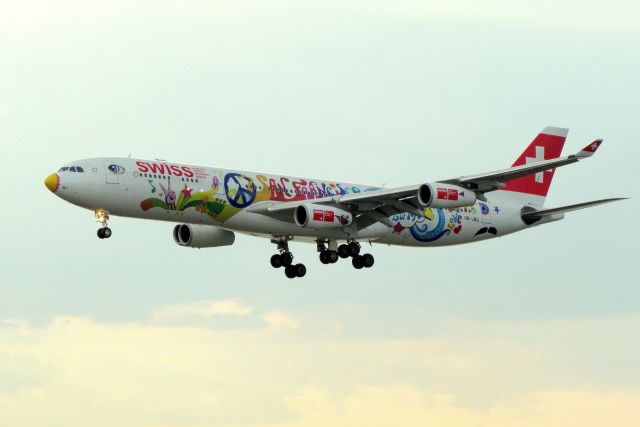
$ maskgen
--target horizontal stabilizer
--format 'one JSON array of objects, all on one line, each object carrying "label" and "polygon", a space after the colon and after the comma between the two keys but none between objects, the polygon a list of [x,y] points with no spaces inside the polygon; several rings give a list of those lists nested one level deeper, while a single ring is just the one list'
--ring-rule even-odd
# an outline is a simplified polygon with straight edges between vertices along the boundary
[{"label": "horizontal stabilizer", "polygon": [[536,210],[528,206],[524,208],[521,214],[523,221],[527,224],[532,224],[542,218],[554,215],[582,209],[617,201],[624,200],[627,198],[610,198],[608,199],[604,199],[561,207],[548,209]]}]

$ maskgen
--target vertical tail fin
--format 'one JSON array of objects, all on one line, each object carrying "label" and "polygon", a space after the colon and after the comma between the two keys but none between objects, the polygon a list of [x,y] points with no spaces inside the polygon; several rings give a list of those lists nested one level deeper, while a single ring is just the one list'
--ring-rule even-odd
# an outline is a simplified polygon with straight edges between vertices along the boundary
[{"label": "vertical tail fin", "polygon": [[[537,136],[517,159],[513,164],[512,167],[556,158],[560,157],[569,129],[554,127],[546,127]],[[555,169],[549,170],[507,181],[501,190],[510,192],[519,199],[525,202],[537,205],[543,205],[552,181],[554,175]]]}]

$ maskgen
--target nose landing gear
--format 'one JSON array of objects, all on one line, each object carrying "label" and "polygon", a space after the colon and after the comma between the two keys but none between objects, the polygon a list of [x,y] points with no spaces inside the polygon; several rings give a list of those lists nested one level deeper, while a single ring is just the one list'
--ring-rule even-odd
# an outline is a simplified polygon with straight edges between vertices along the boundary
[{"label": "nose landing gear", "polygon": [[109,219],[109,213],[101,208],[95,209],[95,217],[96,221],[102,225],[102,228],[98,228],[97,235],[100,239],[105,239],[110,238],[112,234],[112,230],[107,226],[107,222]]},{"label": "nose landing gear", "polygon": [[103,228],[99,228],[97,232],[97,236],[101,239],[111,238],[112,232],[110,228],[108,227],[101,227]]},{"label": "nose landing gear", "polygon": [[278,253],[271,256],[270,262],[273,268],[277,268],[284,267],[285,272],[285,276],[291,279],[298,277],[304,277],[306,274],[306,266],[300,263],[296,264],[293,264],[293,255],[289,250],[287,240],[272,240],[272,243],[277,243]]}]

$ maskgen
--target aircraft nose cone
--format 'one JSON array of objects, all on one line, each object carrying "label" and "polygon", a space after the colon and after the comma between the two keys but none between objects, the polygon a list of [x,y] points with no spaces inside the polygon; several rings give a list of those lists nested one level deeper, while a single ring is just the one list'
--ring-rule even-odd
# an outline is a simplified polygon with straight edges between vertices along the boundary
[{"label": "aircraft nose cone", "polygon": [[58,189],[59,188],[60,180],[58,174],[53,174],[49,175],[45,180],[44,183],[45,185],[50,191],[55,193]]}]

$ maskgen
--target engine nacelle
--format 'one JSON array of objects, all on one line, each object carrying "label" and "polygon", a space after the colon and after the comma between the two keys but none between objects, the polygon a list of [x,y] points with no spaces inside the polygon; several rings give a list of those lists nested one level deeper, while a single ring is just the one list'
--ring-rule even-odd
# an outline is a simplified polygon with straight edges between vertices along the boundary
[{"label": "engine nacelle", "polygon": [[421,185],[418,191],[418,200],[421,205],[436,208],[456,208],[470,206],[474,205],[477,198],[475,192],[458,186],[440,183],[430,183]]},{"label": "engine nacelle", "polygon": [[175,226],[173,232],[173,236],[174,240],[178,245],[195,248],[203,248],[225,246],[232,245],[235,240],[235,235],[233,232],[219,228],[215,226],[207,225],[180,224]]},{"label": "engine nacelle", "polygon": [[336,228],[340,228],[350,226],[353,221],[353,215],[346,211],[334,207],[312,204],[303,204],[296,207],[294,211],[294,220],[296,224],[301,227],[317,229]]}]

